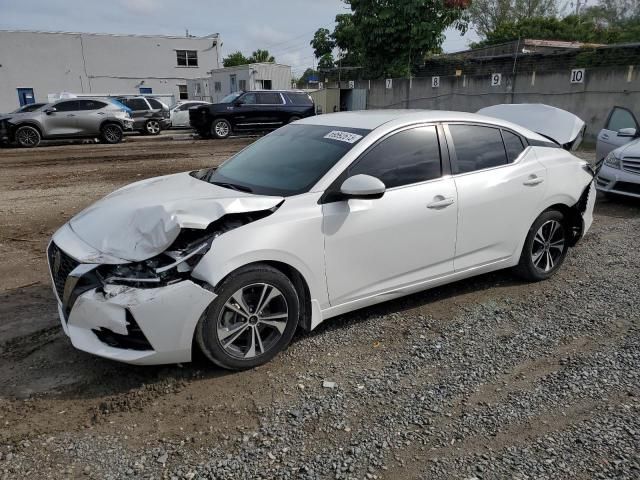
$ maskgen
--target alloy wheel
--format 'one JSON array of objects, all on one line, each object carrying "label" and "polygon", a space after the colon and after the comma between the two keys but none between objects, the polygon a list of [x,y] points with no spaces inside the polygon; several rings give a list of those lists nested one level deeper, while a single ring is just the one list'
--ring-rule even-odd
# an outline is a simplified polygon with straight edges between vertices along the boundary
[{"label": "alloy wheel", "polygon": [[33,129],[29,128],[25,128],[19,130],[17,134],[17,140],[19,143],[21,145],[29,147],[32,147],[38,144],[39,138],[38,133]]},{"label": "alloy wheel", "polygon": [[160,132],[160,123],[154,120],[152,120],[147,122],[146,127],[148,133],[152,134],[156,134]]},{"label": "alloy wheel", "polygon": [[276,345],[284,333],[287,326],[289,314],[287,302],[282,292],[274,286],[267,283],[255,283],[238,289],[227,301],[221,311],[217,320],[216,333],[218,341],[227,354],[233,357],[243,359],[249,359],[257,357],[267,352]]},{"label": "alloy wheel", "polygon": [[534,237],[532,245],[531,258],[533,264],[539,271],[548,272],[554,269],[562,257],[565,247],[566,240],[565,239],[564,229],[561,223],[556,220],[549,220],[541,225]]},{"label": "alloy wheel", "polygon": [[107,126],[104,130],[104,135],[108,142],[113,143],[117,143],[120,139],[120,131],[117,127],[113,126]]},{"label": "alloy wheel", "polygon": [[220,121],[215,124],[215,133],[220,137],[225,137],[229,135],[229,127],[227,123],[222,121]]}]

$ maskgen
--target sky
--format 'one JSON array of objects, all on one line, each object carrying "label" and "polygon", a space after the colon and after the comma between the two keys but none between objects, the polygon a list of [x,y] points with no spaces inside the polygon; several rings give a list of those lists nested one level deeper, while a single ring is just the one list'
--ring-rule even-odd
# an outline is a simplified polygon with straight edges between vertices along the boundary
[{"label": "sky", "polygon": [[[249,56],[253,50],[260,48],[269,50],[278,63],[291,65],[295,75],[299,75],[308,67],[314,66],[314,55],[309,43],[315,31],[322,26],[333,30],[335,14],[349,12],[348,7],[340,0],[98,0],[0,0],[0,30],[37,30],[104,33],[141,34],[184,35],[187,29],[191,35],[204,36],[213,33],[220,33],[223,43],[222,48],[223,57],[238,50]],[[445,52],[464,50],[470,42],[478,39],[473,31],[462,37],[458,31],[446,31]]]}]

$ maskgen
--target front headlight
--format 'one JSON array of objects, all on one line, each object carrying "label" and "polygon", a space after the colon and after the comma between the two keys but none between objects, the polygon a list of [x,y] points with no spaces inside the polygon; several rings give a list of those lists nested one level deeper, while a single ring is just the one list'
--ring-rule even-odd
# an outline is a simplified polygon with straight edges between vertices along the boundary
[{"label": "front headlight", "polygon": [[612,168],[619,169],[621,168],[621,162],[619,158],[615,156],[613,151],[612,150],[606,157],[604,162],[607,166]]},{"label": "front headlight", "polygon": [[214,237],[212,236],[189,244],[179,249],[170,249],[155,257],[145,261],[127,264],[102,266],[97,270],[100,278],[104,284],[114,284],[134,286],[141,288],[152,288],[177,282],[188,278],[190,272],[210,248]]}]

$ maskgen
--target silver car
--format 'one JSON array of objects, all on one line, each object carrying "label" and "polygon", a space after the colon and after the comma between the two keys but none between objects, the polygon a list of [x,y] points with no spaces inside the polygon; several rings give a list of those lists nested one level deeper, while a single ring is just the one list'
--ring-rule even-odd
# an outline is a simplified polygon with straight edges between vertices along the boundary
[{"label": "silver car", "polygon": [[99,138],[105,143],[113,144],[118,143],[122,140],[124,131],[132,129],[133,122],[126,108],[122,105],[111,100],[87,98],[74,98],[61,100],[48,104],[29,112],[12,113],[0,118],[0,142],[15,143],[22,147],[35,147],[40,144],[41,140],[83,138]]}]

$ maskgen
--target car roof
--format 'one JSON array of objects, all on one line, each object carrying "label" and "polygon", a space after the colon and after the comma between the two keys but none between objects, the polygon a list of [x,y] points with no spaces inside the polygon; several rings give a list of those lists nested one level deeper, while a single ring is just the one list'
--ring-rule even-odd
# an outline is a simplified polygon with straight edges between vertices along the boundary
[{"label": "car roof", "polygon": [[459,122],[482,123],[508,128],[526,137],[546,142],[550,141],[534,132],[514,123],[487,116],[465,112],[432,110],[385,109],[381,110],[367,110],[332,113],[308,117],[295,123],[302,124],[373,130],[384,125],[399,127],[416,123],[445,122]]}]

